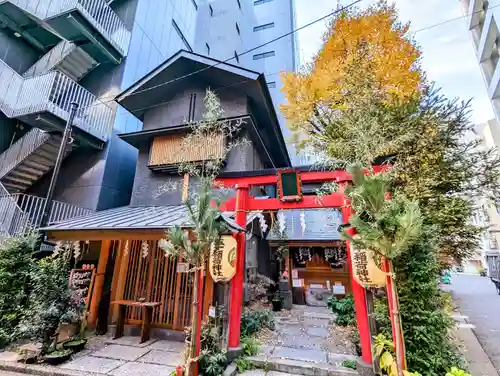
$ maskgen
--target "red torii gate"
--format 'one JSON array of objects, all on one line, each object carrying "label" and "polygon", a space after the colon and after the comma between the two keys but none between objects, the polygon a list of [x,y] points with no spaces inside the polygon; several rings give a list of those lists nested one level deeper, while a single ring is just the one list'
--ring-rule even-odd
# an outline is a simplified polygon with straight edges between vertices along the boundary
[{"label": "red torii gate", "polygon": [[[272,174],[257,176],[222,177],[217,179],[217,185],[236,188],[236,196],[222,204],[221,210],[235,212],[235,220],[241,226],[246,227],[248,211],[270,211],[284,209],[304,209],[337,208],[341,209],[343,224],[348,224],[352,211],[347,198],[343,192],[344,188],[352,179],[349,173],[343,170],[329,171],[313,171],[299,172],[294,170],[287,171],[296,171],[300,174],[300,183],[313,183],[336,182],[340,187],[339,191],[323,196],[319,199],[315,196],[304,196],[299,201],[291,202],[283,202],[280,198],[257,199],[249,195],[249,189],[253,186],[278,185],[278,174]],[[231,282],[231,303],[229,309],[229,330],[228,349],[237,349],[240,345],[240,324],[243,301],[243,287],[245,271],[245,254],[246,238],[244,233],[238,233],[237,241],[236,273]],[[352,289],[355,305],[357,325],[359,331],[363,362],[372,364],[371,342],[366,301],[366,289],[353,279],[352,266],[350,260],[350,243],[348,240],[346,246],[348,257],[348,261],[351,278]],[[374,173],[384,170],[384,166],[373,166]],[[347,230],[352,236],[356,231],[351,228]]]}]

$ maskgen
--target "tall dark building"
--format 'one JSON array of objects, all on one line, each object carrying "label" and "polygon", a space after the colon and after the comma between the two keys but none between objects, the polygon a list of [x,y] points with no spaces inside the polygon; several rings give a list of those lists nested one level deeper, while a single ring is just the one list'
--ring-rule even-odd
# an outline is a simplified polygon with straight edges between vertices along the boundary
[{"label": "tall dark building", "polygon": [[[72,134],[72,143],[68,146],[57,183],[51,221],[65,219],[90,211],[101,210],[129,204],[138,153],[137,149],[120,139],[117,135],[142,130],[142,125],[137,118],[116,104],[113,98],[182,49],[221,60],[259,72],[263,72],[283,129],[285,125],[278,108],[284,99],[280,89],[280,71],[296,69],[296,46],[292,35],[249,53],[243,52],[293,30],[294,24],[294,0],[219,0],[211,1],[189,0],[0,0],[0,234],[12,234],[27,224],[37,227],[44,204],[44,200],[71,102],[80,104]],[[189,113],[183,114],[181,109],[178,116],[187,118]]]}]

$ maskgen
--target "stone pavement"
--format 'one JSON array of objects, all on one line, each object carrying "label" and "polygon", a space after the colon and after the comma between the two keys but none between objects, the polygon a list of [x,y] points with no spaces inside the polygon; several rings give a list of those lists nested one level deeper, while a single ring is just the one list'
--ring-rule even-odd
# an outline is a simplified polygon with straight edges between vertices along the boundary
[{"label": "stone pavement", "polygon": [[[456,274],[452,274],[452,285],[447,285],[443,288],[452,292],[453,298],[461,314],[465,316],[465,321],[460,324],[461,329],[456,332],[464,342],[467,348],[465,355],[472,367],[479,367],[474,375],[490,375],[494,371],[486,365],[491,362],[496,370],[495,376],[500,372],[500,321],[499,317],[500,307],[500,297],[497,293],[494,285],[489,278],[476,275]],[[484,359],[484,352],[489,360],[482,362],[479,359]]]},{"label": "stone pavement", "polygon": [[63,369],[119,376],[154,376],[167,375],[174,371],[176,366],[184,363],[183,351],[185,346],[184,343],[178,342],[159,340],[151,340],[139,345],[139,337],[123,337],[118,339],[108,341],[106,346],[99,350],[85,354],[69,362],[62,364],[59,368]]},{"label": "stone pavement", "polygon": [[[323,376],[330,375],[357,375],[355,371],[341,366],[342,361],[350,359],[356,360],[356,356],[348,354],[331,353],[324,348],[324,344],[329,335],[329,327],[334,318],[333,314],[325,307],[294,306],[290,317],[282,316],[277,317],[276,322],[277,342],[272,346],[262,346],[260,354],[249,359],[258,367],[269,371],[285,372],[291,374]],[[254,376],[261,375],[257,372]]]}]

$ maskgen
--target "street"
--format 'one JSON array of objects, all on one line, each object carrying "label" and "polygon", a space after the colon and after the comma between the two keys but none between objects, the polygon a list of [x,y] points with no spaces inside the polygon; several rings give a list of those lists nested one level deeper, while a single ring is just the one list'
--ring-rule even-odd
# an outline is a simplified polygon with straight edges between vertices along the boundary
[{"label": "street", "polygon": [[453,295],[458,308],[462,315],[468,316],[468,322],[476,327],[473,330],[487,355],[490,359],[497,371],[500,372],[500,297],[497,293],[494,285],[489,278],[472,275],[460,274],[454,274],[452,277],[452,284],[448,289],[453,291]]}]

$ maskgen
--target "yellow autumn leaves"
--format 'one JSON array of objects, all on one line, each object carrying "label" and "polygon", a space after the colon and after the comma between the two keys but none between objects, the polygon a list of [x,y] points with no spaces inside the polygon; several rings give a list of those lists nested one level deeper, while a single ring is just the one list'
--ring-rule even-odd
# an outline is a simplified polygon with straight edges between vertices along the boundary
[{"label": "yellow autumn leaves", "polygon": [[405,101],[418,95],[423,76],[419,66],[420,52],[415,42],[407,37],[408,25],[399,23],[395,7],[382,2],[363,10],[345,11],[333,19],[324,38],[324,45],[307,69],[299,73],[281,73],[284,84],[282,89],[288,102],[280,107],[293,130],[303,129],[307,130],[307,123],[318,106],[328,106],[330,110],[343,110],[349,106],[347,95],[353,92],[353,79],[366,79],[375,84],[364,89],[362,85],[356,85],[356,95],[372,95],[375,86],[378,95],[382,97],[384,102],[389,104],[395,101]]}]

